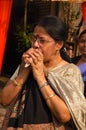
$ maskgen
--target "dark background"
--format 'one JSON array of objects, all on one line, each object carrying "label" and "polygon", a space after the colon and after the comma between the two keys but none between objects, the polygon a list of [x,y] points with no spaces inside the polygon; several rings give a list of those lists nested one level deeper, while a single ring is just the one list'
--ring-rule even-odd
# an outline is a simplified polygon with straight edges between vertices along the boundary
[{"label": "dark background", "polygon": [[[5,53],[3,63],[2,71],[2,75],[4,75],[10,77],[14,72],[18,65],[20,64],[21,60],[21,54],[17,51],[18,43],[17,39],[15,35],[15,34],[17,30],[17,25],[23,26],[24,22],[24,14],[25,4],[25,0],[14,0],[13,3],[11,15],[9,26],[7,39]],[[27,20],[27,24],[33,24],[37,22],[42,16],[50,14],[50,12],[51,2],[45,2],[35,1],[33,2],[28,2]]]}]

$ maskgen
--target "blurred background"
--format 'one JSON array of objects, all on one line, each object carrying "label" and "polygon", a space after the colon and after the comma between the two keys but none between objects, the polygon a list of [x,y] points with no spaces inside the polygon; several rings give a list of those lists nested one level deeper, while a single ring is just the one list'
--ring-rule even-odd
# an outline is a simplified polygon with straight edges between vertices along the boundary
[{"label": "blurred background", "polygon": [[[68,31],[69,33],[67,42],[72,44],[73,48],[73,54],[72,56],[78,55],[77,44],[77,38],[79,34],[85,27],[85,19],[86,21],[84,10],[86,10],[86,2],[79,0],[75,1],[77,0],[62,1],[54,0],[0,0],[1,6],[3,7],[0,12],[4,13],[4,17],[2,22],[3,22],[7,14],[7,10],[8,10],[9,16],[7,19],[7,21],[5,21],[8,26],[9,27],[5,29],[6,31],[6,33],[4,37],[5,41],[2,41],[2,42],[0,46],[1,51],[3,51],[3,55],[0,56],[1,59],[0,70],[1,71],[0,76],[3,76],[10,77],[13,73],[21,61],[21,56],[24,51],[28,48],[30,47],[29,37],[30,37],[34,25],[42,16],[50,14],[53,15],[61,17],[62,20],[65,21],[68,27]],[[5,46],[1,48],[2,43]],[[2,36],[0,34],[1,39],[0,41],[2,40]],[[1,28],[3,28],[2,24],[1,23]],[[10,6],[9,7],[9,8],[6,7]],[[2,17],[0,18],[1,20],[2,18]],[[71,51],[71,50],[72,49],[68,50]],[[70,51],[69,55],[71,53]]]}]

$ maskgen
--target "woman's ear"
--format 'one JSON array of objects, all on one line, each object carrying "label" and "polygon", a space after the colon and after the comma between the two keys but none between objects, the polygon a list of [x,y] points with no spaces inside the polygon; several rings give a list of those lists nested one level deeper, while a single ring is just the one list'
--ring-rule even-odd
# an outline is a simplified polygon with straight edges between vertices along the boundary
[{"label": "woman's ear", "polygon": [[57,49],[58,50],[59,50],[63,47],[64,43],[64,41],[60,41],[56,43]]}]

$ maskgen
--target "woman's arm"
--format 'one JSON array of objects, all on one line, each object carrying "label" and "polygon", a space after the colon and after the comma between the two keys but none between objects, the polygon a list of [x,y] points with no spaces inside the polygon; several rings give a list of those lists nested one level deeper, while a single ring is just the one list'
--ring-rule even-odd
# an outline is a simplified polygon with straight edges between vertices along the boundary
[{"label": "woman's arm", "polygon": [[5,105],[9,105],[12,101],[17,95],[20,91],[23,86],[24,82],[25,83],[30,72],[30,67],[26,68],[25,68],[23,64],[21,64],[19,71],[16,77],[15,73],[14,76],[12,76],[11,80],[10,78],[6,85],[3,89],[1,95],[1,104]]},{"label": "woman's arm", "polygon": [[38,78],[41,80],[38,80],[39,88],[46,102],[52,113],[56,118],[59,122],[65,123],[69,121],[71,118],[70,112],[67,106],[61,98],[57,95],[55,93],[51,87],[47,82],[45,78]]},{"label": "woman's arm", "polygon": [[25,67],[25,64],[28,63],[29,58],[30,58],[28,53],[26,53],[30,50],[34,50],[32,49],[33,48],[29,49],[25,52],[23,53],[22,58],[22,62],[20,66],[19,71],[17,69],[17,73],[16,75],[16,71],[7,83],[5,87],[3,88],[1,96],[1,102],[0,100],[1,104],[5,105],[9,105],[12,101],[17,95],[20,91],[22,89],[23,85],[26,81],[28,77],[28,75],[29,75],[31,70],[31,66],[30,65],[27,67]]}]

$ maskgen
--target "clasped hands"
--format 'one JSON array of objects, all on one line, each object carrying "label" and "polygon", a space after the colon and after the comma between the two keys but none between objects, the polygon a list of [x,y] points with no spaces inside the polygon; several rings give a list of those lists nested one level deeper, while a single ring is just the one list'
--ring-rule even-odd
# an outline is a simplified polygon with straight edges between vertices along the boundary
[{"label": "clasped hands", "polygon": [[[42,76],[44,72],[43,68],[44,68],[43,60],[43,56],[42,51],[38,49],[31,48],[29,49],[25,52],[24,53],[22,56],[22,61],[25,65],[25,67],[31,66],[31,68],[35,76],[35,77],[39,75],[40,76],[41,75]],[[27,65],[26,66],[26,64],[27,64]]]},{"label": "clasped hands", "polygon": [[[28,64],[29,65],[33,65],[34,64],[35,65],[39,63],[37,62],[42,62],[43,64],[43,56],[42,52],[38,49],[31,48],[29,49],[25,52],[24,53],[22,57],[23,62],[24,60],[25,65]],[[26,67],[27,67],[27,66],[26,65]]]},{"label": "clasped hands", "polygon": [[42,51],[38,49],[31,48],[29,49],[25,52],[24,53],[22,56],[22,60],[25,65],[25,67],[32,66],[30,67],[35,67],[33,66],[38,65],[38,67],[42,67],[43,61],[43,56]]}]

